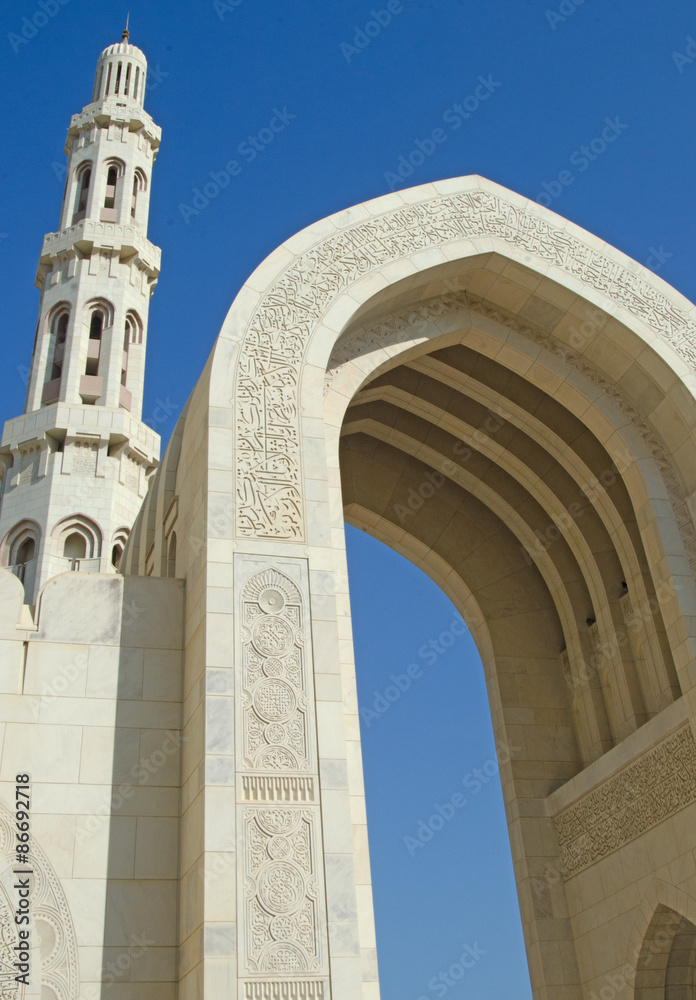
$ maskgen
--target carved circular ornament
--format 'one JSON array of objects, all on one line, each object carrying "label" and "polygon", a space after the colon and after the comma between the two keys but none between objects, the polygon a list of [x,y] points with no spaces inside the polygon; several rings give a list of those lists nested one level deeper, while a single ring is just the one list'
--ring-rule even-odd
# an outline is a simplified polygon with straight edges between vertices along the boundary
[{"label": "carved circular ornament", "polygon": [[282,861],[272,861],[258,874],[258,894],[260,902],[269,912],[277,914],[286,914],[294,912],[301,904],[305,895],[304,881],[300,873],[291,865]]},{"label": "carved circular ornament", "polygon": [[290,917],[286,915],[280,915],[272,918],[269,929],[272,936],[275,941],[292,938],[296,929],[294,920]]},{"label": "carved circular ornament", "polygon": [[252,628],[252,642],[259,653],[266,656],[276,657],[285,655],[291,650],[294,644],[294,634],[292,628],[287,622],[280,618],[269,616],[257,619]]},{"label": "carved circular ornament", "polygon": [[284,594],[277,588],[269,587],[260,594],[258,599],[258,603],[262,610],[267,614],[276,615],[283,611],[286,605],[286,599]]},{"label": "carved circular ornament", "polygon": [[302,971],[307,968],[307,959],[303,952],[298,946],[286,942],[282,943],[278,942],[270,946],[263,957],[263,967],[270,971],[281,972],[291,972]]},{"label": "carved circular ornament", "polygon": [[285,671],[282,661],[276,658],[271,657],[263,663],[263,670],[266,675],[270,677],[281,676]]},{"label": "carved circular ornament", "polygon": [[291,845],[287,838],[280,836],[275,836],[267,843],[267,850],[271,859],[276,860],[285,860],[291,853]]},{"label": "carved circular ornament", "polygon": [[278,678],[271,677],[262,679],[257,686],[253,696],[253,703],[256,713],[265,721],[271,723],[278,723],[286,721],[292,714],[296,707],[296,701],[294,693],[290,685]]},{"label": "carved circular ornament", "polygon": [[287,736],[284,726],[278,723],[269,723],[264,730],[264,737],[269,744],[275,745],[285,743]]},{"label": "carved circular ornament", "polygon": [[281,746],[267,746],[259,753],[255,764],[260,768],[267,768],[271,770],[281,770],[285,771],[298,769],[299,765],[298,761],[293,753],[285,747]]}]

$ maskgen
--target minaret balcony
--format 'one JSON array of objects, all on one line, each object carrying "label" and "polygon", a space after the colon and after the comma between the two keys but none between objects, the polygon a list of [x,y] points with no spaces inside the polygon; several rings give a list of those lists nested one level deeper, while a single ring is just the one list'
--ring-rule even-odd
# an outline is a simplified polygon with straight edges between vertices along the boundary
[{"label": "minaret balcony", "polygon": [[94,339],[90,338],[88,342],[87,357],[90,360],[99,360],[101,351],[101,341],[98,339]]},{"label": "minaret balcony", "polygon": [[[147,239],[136,225],[84,219],[58,232],[46,234],[42,247],[40,263],[47,266],[51,259],[75,247],[83,255],[87,253],[94,247],[119,247],[122,257],[129,257],[136,253],[152,276],[156,277],[159,273],[161,260],[161,250]],[[41,267],[37,276],[37,284],[41,274]]]},{"label": "minaret balcony", "polygon": [[147,112],[135,101],[110,97],[86,106],[81,113],[72,116],[65,149],[66,156],[71,154],[73,140],[79,135],[80,131],[95,123],[101,126],[106,126],[113,122],[127,125],[129,132],[142,132],[147,136],[152,148],[156,151],[160,144],[162,131]]},{"label": "minaret balcony", "polygon": [[79,394],[84,402],[94,402],[102,395],[103,389],[103,380],[102,376],[88,375],[83,375],[80,379]]}]

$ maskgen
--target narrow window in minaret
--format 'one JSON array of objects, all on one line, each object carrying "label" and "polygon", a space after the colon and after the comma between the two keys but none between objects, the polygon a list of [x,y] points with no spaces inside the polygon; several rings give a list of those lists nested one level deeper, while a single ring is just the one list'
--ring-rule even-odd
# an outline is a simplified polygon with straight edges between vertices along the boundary
[{"label": "narrow window in minaret", "polygon": [[120,82],[121,78],[122,64],[123,63],[119,62],[117,67],[117,71],[115,85],[115,94],[119,94]]},{"label": "narrow window in minaret", "polygon": [[132,65],[128,62],[126,70],[126,74],[124,90],[124,96],[128,96],[131,76]]},{"label": "narrow window in minaret", "polygon": [[73,217],[73,225],[85,217],[86,213],[89,190],[91,179],[91,168],[87,167],[82,173],[80,177],[80,184],[76,211]]},{"label": "narrow window in minaret", "polygon": [[136,66],[135,78],[133,94],[133,97],[136,101],[138,98],[138,92],[139,78],[140,74],[139,67]]},{"label": "narrow window in minaret", "polygon": [[87,550],[86,538],[78,532],[72,532],[65,540],[63,554],[65,558],[70,559],[71,563],[71,570],[75,571],[80,569],[80,561],[86,558]]},{"label": "narrow window in minaret", "polygon": [[113,166],[109,168],[107,178],[106,194],[104,204],[104,208],[109,209],[113,209],[115,205],[116,186],[118,177],[118,172],[117,168]]},{"label": "narrow window in minaret", "polygon": [[104,96],[108,96],[110,87],[112,68],[112,64],[109,64],[107,71],[107,79]]},{"label": "narrow window in minaret", "polygon": [[100,311],[96,310],[92,314],[90,324],[90,329],[87,360],[86,365],[85,374],[91,376],[98,376],[102,332],[103,328],[103,315]]},{"label": "narrow window in minaret", "polygon": [[132,321],[129,316],[126,320],[124,344],[122,360],[121,381],[121,385],[125,387],[127,382],[127,376],[129,349],[132,333]]},{"label": "narrow window in minaret", "polygon": [[64,352],[64,347],[67,335],[68,313],[62,313],[58,318],[55,327],[55,340],[51,376],[51,380],[57,379],[61,377]]}]

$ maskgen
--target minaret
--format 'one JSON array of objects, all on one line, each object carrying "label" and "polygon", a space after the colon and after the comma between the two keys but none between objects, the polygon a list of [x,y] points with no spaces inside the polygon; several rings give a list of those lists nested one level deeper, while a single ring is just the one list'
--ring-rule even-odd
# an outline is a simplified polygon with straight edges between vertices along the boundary
[{"label": "minaret", "polygon": [[158,279],[161,251],[146,238],[153,163],[159,147],[161,130],[143,109],[147,70],[145,55],[128,41],[127,27],[122,42],[105,48],[98,60],[91,103],[72,118],[65,148],[68,170],[58,231],[45,235],[36,278],[41,298],[24,415],[7,421],[0,444],[0,562],[24,580],[26,603],[34,603],[40,587],[54,574],[67,571],[115,572],[131,526],[140,508],[148,476],[158,462],[160,437],[141,421],[149,300]]}]

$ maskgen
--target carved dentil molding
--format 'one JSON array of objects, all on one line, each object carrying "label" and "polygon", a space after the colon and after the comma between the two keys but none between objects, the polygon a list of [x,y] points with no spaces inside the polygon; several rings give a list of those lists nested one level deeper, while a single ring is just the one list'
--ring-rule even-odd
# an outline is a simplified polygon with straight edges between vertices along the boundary
[{"label": "carved dentil molding", "polygon": [[243,537],[303,540],[305,535],[301,471],[301,449],[298,399],[300,367],[314,327],[339,293],[364,275],[384,265],[422,251],[458,241],[480,237],[497,237],[606,295],[660,335],[696,371],[696,322],[650,281],[541,216],[511,204],[498,195],[480,190],[434,198],[421,204],[404,207],[350,227],[318,243],[296,257],[264,295],[252,317],[241,350],[235,389],[237,411],[235,448],[237,485],[237,533]]}]

